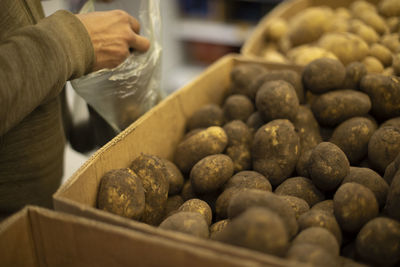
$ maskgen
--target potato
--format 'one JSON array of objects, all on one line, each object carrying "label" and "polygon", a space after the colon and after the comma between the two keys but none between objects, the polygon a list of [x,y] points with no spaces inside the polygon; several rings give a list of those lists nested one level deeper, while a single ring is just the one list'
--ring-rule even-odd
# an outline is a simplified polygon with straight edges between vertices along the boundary
[{"label": "potato", "polygon": [[344,89],[350,89],[359,90],[360,82],[363,76],[367,74],[367,70],[364,64],[363,64],[359,62],[352,62],[346,66],[346,74],[345,78],[341,87]]},{"label": "potato", "polygon": [[338,242],[333,234],[328,230],[324,228],[320,227],[309,227],[300,232],[295,238],[292,243],[292,246],[297,245],[308,244],[312,244],[322,248],[333,255],[339,256],[339,250],[340,248]]},{"label": "potato", "polygon": [[396,16],[398,17],[389,17],[386,19],[386,23],[389,29],[390,33],[392,33],[399,32],[400,28],[400,17]]},{"label": "potato", "polygon": [[370,97],[366,94],[358,91],[352,90],[345,90],[338,90],[322,94],[323,95],[318,96],[314,102],[311,107],[312,111],[320,125],[331,127],[339,124],[344,121],[353,117],[359,116],[363,116],[367,114],[371,108],[371,102]]},{"label": "potato", "polygon": [[216,235],[220,232],[229,224],[230,220],[226,219],[222,220],[221,220],[211,225],[209,229],[210,233],[210,239],[215,239]]},{"label": "potato", "polygon": [[349,32],[355,34],[361,38],[368,44],[370,45],[378,42],[379,40],[379,36],[377,32],[371,27],[367,25],[363,22],[357,19],[354,19],[350,21],[349,26]]},{"label": "potato", "polygon": [[254,171],[241,171],[232,176],[227,182],[224,187],[224,191],[232,187],[244,188],[253,189],[257,189],[270,192],[272,191],[272,187],[270,183],[266,177],[259,173]]},{"label": "potato", "polygon": [[264,175],[274,187],[278,185],[291,175],[295,168],[299,154],[299,150],[300,141],[292,123],[287,120],[274,120],[259,128],[255,134],[252,146],[253,168],[256,171]]},{"label": "potato", "polygon": [[284,19],[280,18],[276,18],[276,19],[270,21],[270,23],[266,26],[265,31],[265,33],[266,39],[271,41],[276,42],[280,40],[286,33],[288,30],[288,25],[286,21]]},{"label": "potato", "polygon": [[384,19],[378,14],[375,11],[365,10],[362,12],[358,12],[354,14],[354,17],[361,20],[362,21],[367,25],[373,28],[377,33],[381,35],[389,31],[388,30],[388,29]]},{"label": "potato", "polygon": [[249,146],[243,145],[239,145],[235,146],[227,147],[225,154],[231,158],[233,162],[234,172],[239,172],[245,170],[247,170],[251,168],[252,161],[251,160],[251,154]]},{"label": "potato", "polygon": [[339,258],[340,264],[339,266],[346,267],[368,267],[367,265],[363,264],[360,263],[353,260],[349,258],[340,256]]},{"label": "potato", "polygon": [[159,228],[167,230],[175,231],[191,235],[202,238],[209,238],[209,231],[208,226],[204,217],[204,216],[196,212],[185,212],[181,211],[174,214],[165,219],[159,226]]},{"label": "potato", "polygon": [[274,212],[264,208],[257,207],[251,208],[240,215],[233,220],[213,238],[218,241],[255,250],[269,254],[280,256],[285,255],[289,241],[288,235],[281,217]]},{"label": "potato", "polygon": [[390,217],[399,221],[400,221],[400,208],[399,210],[400,204],[400,175],[399,171],[397,171],[390,185],[386,202],[385,209],[384,209],[386,214]]},{"label": "potato", "polygon": [[312,151],[312,149],[310,149],[303,152],[304,151],[302,151],[297,162],[296,167],[296,173],[300,176],[306,177],[310,177],[310,175],[308,171],[308,167],[309,161]]},{"label": "potato", "polygon": [[[349,30],[349,20],[351,15],[349,13],[346,8],[342,8],[338,13],[337,9],[336,11],[333,18],[327,23],[326,28],[326,32],[348,32]],[[346,13],[343,12],[348,12]]]},{"label": "potato", "polygon": [[366,187],[358,183],[348,182],[340,186],[336,192],[333,199],[334,203],[334,214],[339,224],[344,231],[352,233],[357,233],[365,223],[377,216],[379,212],[378,204],[374,193]]},{"label": "potato", "polygon": [[338,146],[345,154],[349,161],[352,166],[358,163],[367,156],[368,150],[368,144],[371,137],[376,130],[377,126],[373,121],[367,118],[363,117],[353,117],[343,122],[336,127],[331,137],[330,142]]},{"label": "potato", "polygon": [[269,49],[265,49],[262,53],[261,57],[266,61],[273,63],[289,63],[287,58],[281,53],[275,50]]},{"label": "potato", "polygon": [[103,175],[100,181],[99,189],[97,197],[97,207],[102,210],[109,212],[128,218],[136,220],[140,220],[145,210],[145,195],[142,183],[138,176],[128,168],[120,169],[112,170]]},{"label": "potato", "polygon": [[348,160],[343,151],[338,147],[334,144],[329,142],[322,142],[314,148],[310,157],[309,168],[310,177],[314,184],[320,189],[326,191],[333,190],[337,188],[340,184],[345,176],[349,173],[350,165]]},{"label": "potato", "polygon": [[188,180],[184,183],[184,185],[181,192],[181,196],[184,201],[186,201],[193,198],[196,198],[196,194],[193,189],[192,186],[191,182],[192,181]]},{"label": "potato", "polygon": [[352,15],[359,13],[367,11],[377,12],[376,7],[375,5],[364,0],[356,0],[351,3],[349,7],[350,11],[354,14]]},{"label": "potato", "polygon": [[257,109],[264,121],[268,122],[277,119],[286,119],[293,120],[296,116],[299,106],[299,101],[297,97],[296,92],[293,86],[289,83],[282,80],[277,80],[275,81],[269,81],[264,83],[257,92],[255,102]]},{"label": "potato", "polygon": [[182,174],[176,165],[172,162],[166,159],[160,159],[162,160],[165,166],[166,170],[166,177],[168,181],[169,185],[169,188],[168,195],[172,195],[179,194],[181,191],[183,187],[184,182],[184,178]]},{"label": "potato", "polygon": [[177,146],[175,153],[175,163],[183,173],[188,173],[195,164],[201,159],[207,156],[215,154],[222,153],[227,145],[228,141],[227,135],[221,127],[213,126],[199,132],[188,138],[180,142]]},{"label": "potato", "polygon": [[262,66],[257,64],[242,64],[233,67],[230,75],[232,82],[233,86],[232,90],[232,94],[241,94],[246,96],[250,98],[250,99],[254,99],[255,93],[251,92],[249,87],[254,80],[259,76],[261,76],[268,71]]},{"label": "potato", "polygon": [[316,245],[307,243],[305,244],[293,244],[288,251],[286,257],[287,259],[294,260],[298,262],[307,263],[311,266],[325,266],[330,267],[339,266],[339,258],[326,250]]},{"label": "potato", "polygon": [[289,22],[288,36],[293,46],[296,46],[307,43],[310,43],[317,40],[322,36],[326,29],[328,23],[330,19],[333,15],[333,11],[328,7],[310,7],[294,15]]},{"label": "potato", "polygon": [[209,104],[202,107],[198,110],[196,111],[188,118],[187,123],[187,127],[189,131],[194,129],[201,128],[206,128],[212,126],[222,126],[224,122],[224,117],[222,109],[217,105],[215,104]]},{"label": "potato", "polygon": [[216,212],[216,216],[217,220],[227,219],[228,215],[228,207],[231,200],[233,196],[234,196],[239,192],[245,190],[249,189],[248,188],[242,187],[230,187],[223,191],[218,197],[216,201],[216,208],[215,206]]},{"label": "potato", "polygon": [[295,213],[291,207],[287,202],[276,195],[270,192],[253,189],[248,189],[241,191],[237,192],[231,199],[229,203],[228,210],[228,218],[232,219],[238,216],[250,208],[258,206],[262,207],[267,208],[277,213],[282,219],[286,227],[289,238],[294,237],[297,233],[298,229],[298,225],[296,219]]},{"label": "potato", "polygon": [[304,103],[304,90],[300,74],[294,70],[286,69],[280,70],[273,70],[269,71],[263,75],[258,77],[252,83],[250,87],[252,88],[253,96],[250,98],[254,100],[258,91],[263,84],[269,81],[283,80],[289,83],[293,86],[295,90],[300,103]]},{"label": "potato", "polygon": [[395,33],[391,34],[387,34],[382,36],[380,42],[382,44],[394,53],[399,53],[400,51],[400,46],[399,33]]},{"label": "potato", "polygon": [[211,193],[222,187],[233,175],[233,163],[230,157],[223,154],[217,154],[215,155],[207,156],[202,159],[194,165],[190,173],[190,178],[191,182],[194,192],[201,194]]},{"label": "potato", "polygon": [[317,59],[309,63],[305,68],[303,72],[303,82],[307,90],[309,90],[313,93],[317,94],[321,94],[329,91],[335,89],[339,89],[343,82],[346,74],[345,68],[339,60],[327,58],[320,58],[322,59]]},{"label": "potato", "polygon": [[368,168],[350,167],[350,171],[347,176],[343,179],[342,184],[352,182],[360,184],[370,189],[374,194],[380,207],[383,207],[385,203],[389,187],[385,180],[376,172]]},{"label": "potato", "polygon": [[142,182],[145,193],[145,209],[141,219],[141,221],[151,225],[158,225],[164,217],[164,209],[167,202],[169,187],[169,183],[167,177],[167,171],[163,161],[159,157],[152,155],[142,154],[131,162],[129,168],[136,173]]},{"label": "potato", "polygon": [[362,91],[369,95],[372,105],[371,112],[373,116],[379,120],[384,120],[392,118],[400,115],[400,80],[394,76],[390,77],[378,74],[368,74],[362,78],[361,82],[360,87]]},{"label": "potato", "polygon": [[301,215],[298,220],[300,231],[302,231],[307,228],[315,226],[317,226],[325,228],[330,231],[334,235],[338,242],[338,244],[342,244],[342,235],[341,230],[337,221],[334,215],[322,210],[315,210],[311,209],[311,210]]},{"label": "potato", "polygon": [[278,195],[285,195],[294,196],[302,199],[306,201],[310,207],[311,207],[317,203],[324,200],[325,198],[324,194],[319,190],[315,186],[310,179],[303,177],[294,177],[286,180],[276,188],[274,192]]},{"label": "potato", "polygon": [[397,76],[400,76],[400,53],[396,53],[398,54],[393,55],[393,63],[392,61],[393,74]]},{"label": "potato", "polygon": [[384,67],[387,67],[392,65],[392,53],[389,49],[382,45],[377,43],[375,43],[371,45],[370,50],[370,55],[375,58],[376,58],[382,63]]},{"label": "potato", "polygon": [[349,9],[345,7],[337,7],[335,10],[335,17],[338,17],[342,19],[349,19],[353,16],[352,15]]},{"label": "potato", "polygon": [[391,163],[386,167],[383,178],[387,183],[389,186],[392,182],[392,181],[400,166],[400,152]]},{"label": "potato", "polygon": [[368,56],[364,58],[362,62],[366,67],[368,73],[382,73],[384,69],[384,67],[382,63],[376,58],[372,56]]},{"label": "potato", "polygon": [[281,195],[280,198],[281,198],[287,202],[291,207],[295,213],[296,220],[304,213],[308,211],[309,210],[309,206],[306,201],[300,198],[292,196],[286,195]]},{"label": "potato", "polygon": [[318,44],[321,47],[331,52],[336,55],[341,62],[345,65],[355,61],[360,61],[364,59],[367,55],[369,51],[368,44],[361,38],[354,34],[350,33],[327,33],[319,39]]},{"label": "potato", "polygon": [[394,266],[400,262],[400,223],[392,219],[379,217],[368,222],[359,232],[356,239],[356,250],[361,259],[376,266]]},{"label": "potato", "polygon": [[196,212],[202,215],[206,221],[208,225],[211,225],[212,219],[212,212],[210,206],[204,201],[200,199],[195,198],[186,201],[178,208],[178,212]]},{"label": "potato", "polygon": [[238,120],[247,121],[248,117],[254,112],[254,106],[250,99],[244,95],[237,94],[227,97],[223,106],[223,110],[224,116],[226,121]]},{"label": "potato", "polygon": [[334,214],[334,210],[333,201],[332,199],[328,199],[317,203],[313,206],[312,206],[311,210],[321,210],[329,213],[333,215]]},{"label": "potato", "polygon": [[165,215],[164,219],[177,212],[179,207],[184,203],[184,202],[183,198],[179,195],[176,195],[168,197],[165,209]]},{"label": "potato", "polygon": [[257,111],[250,115],[246,123],[249,128],[252,132],[255,131],[263,125],[265,124],[265,123],[261,117],[260,113]]},{"label": "potato", "polygon": [[323,48],[307,44],[299,46],[293,48],[287,52],[287,58],[292,62],[295,64],[299,65],[304,66],[317,59],[324,58],[339,59],[333,53]]},{"label": "potato", "polygon": [[386,168],[396,157],[400,151],[400,129],[393,126],[385,126],[379,128],[372,135],[368,144],[368,158],[370,163],[373,167],[373,169],[383,174]]},{"label": "potato", "polygon": [[400,3],[396,0],[381,0],[378,6],[379,13],[387,17],[400,16]]}]

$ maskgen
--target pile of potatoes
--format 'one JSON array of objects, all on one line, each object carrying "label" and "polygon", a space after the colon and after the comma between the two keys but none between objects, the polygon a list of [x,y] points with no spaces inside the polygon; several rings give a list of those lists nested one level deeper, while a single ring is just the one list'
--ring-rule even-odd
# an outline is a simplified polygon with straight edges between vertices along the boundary
[{"label": "pile of potatoes", "polygon": [[369,72],[382,73],[388,75],[393,74],[400,75],[400,0],[381,0],[377,6],[365,0],[357,0],[350,3],[348,8],[342,7],[334,9],[327,6],[312,6],[302,10],[286,20],[282,18],[275,18],[265,25],[265,46],[260,52],[260,56],[269,62],[292,63],[304,66],[318,58],[327,57],[340,60],[345,65],[355,61],[363,62]]},{"label": "pile of potatoes", "polygon": [[268,70],[257,64],[239,64],[232,69],[229,93],[222,105],[208,104],[195,111],[187,120],[187,132],[178,144],[172,161],[152,155],[143,154],[133,160],[128,168],[110,171],[103,176],[99,188],[97,205],[100,209],[165,229],[210,239],[317,266],[396,266],[400,261],[400,77],[368,73],[364,64],[354,61],[345,67],[338,59],[322,58],[310,62],[301,73],[291,70]]}]

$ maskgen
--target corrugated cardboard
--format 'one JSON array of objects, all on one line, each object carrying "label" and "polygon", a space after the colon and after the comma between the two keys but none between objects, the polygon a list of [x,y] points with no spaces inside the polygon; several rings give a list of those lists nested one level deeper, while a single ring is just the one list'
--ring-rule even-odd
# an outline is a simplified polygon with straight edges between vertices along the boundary
[{"label": "corrugated cardboard", "polygon": [[100,178],[108,171],[114,169],[128,167],[133,159],[142,153],[147,153],[167,158],[172,159],[176,147],[185,132],[185,121],[195,111],[204,105],[210,103],[220,104],[226,96],[230,83],[230,72],[233,67],[238,64],[260,63],[271,69],[278,69],[291,68],[300,72],[300,68],[277,64],[266,64],[257,60],[247,60],[238,55],[228,55],[211,66],[197,78],[170,96],[147,113],[94,154],[54,195],[54,208],[58,210],[133,229],[154,238],[164,238],[183,243],[189,246],[207,248],[219,253],[235,256],[269,266],[286,266],[288,262],[268,255],[207,240],[203,240],[187,235],[163,230],[138,222],[117,216],[95,208]]},{"label": "corrugated cardboard", "polygon": [[[53,211],[38,207],[28,206],[0,224],[0,266],[9,267],[56,267],[73,266],[92,267],[165,266],[175,267],[180,266],[202,267],[233,266],[237,267],[244,266],[262,266],[259,263],[232,255],[228,255],[208,249],[191,246],[161,237],[147,235],[138,231],[129,231],[123,228],[63,213]],[[278,264],[270,266],[284,266]]]},{"label": "corrugated cardboard", "polygon": [[[241,54],[251,57],[260,57],[263,51],[267,44],[265,37],[265,31],[269,23],[275,19],[281,17],[279,18],[289,19],[305,8],[313,6],[323,6],[321,5],[329,6],[333,8],[342,7],[347,7],[356,0],[287,0],[279,4],[274,9],[261,19],[256,27],[250,36],[243,45],[241,49]],[[380,2],[380,0],[365,0],[369,2],[376,4]]]}]

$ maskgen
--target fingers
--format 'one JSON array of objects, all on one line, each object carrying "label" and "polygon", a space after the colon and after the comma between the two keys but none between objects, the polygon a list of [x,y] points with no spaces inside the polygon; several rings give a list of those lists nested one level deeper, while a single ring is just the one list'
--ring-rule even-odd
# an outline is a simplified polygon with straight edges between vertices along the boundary
[{"label": "fingers", "polygon": [[139,34],[140,32],[140,24],[134,17],[130,16],[129,17],[129,22],[130,26],[135,33]]},{"label": "fingers", "polygon": [[141,52],[145,52],[149,49],[150,45],[150,41],[146,38],[132,32],[132,34],[128,40],[129,47]]}]

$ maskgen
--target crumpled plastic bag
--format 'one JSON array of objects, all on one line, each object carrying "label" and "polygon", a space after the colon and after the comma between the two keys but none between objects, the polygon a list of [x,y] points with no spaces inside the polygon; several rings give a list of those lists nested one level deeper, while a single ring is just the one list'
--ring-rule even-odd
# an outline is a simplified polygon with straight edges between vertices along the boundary
[{"label": "crumpled plastic bag", "polygon": [[[139,117],[158,103],[165,96],[161,89],[161,55],[162,51],[161,42],[161,17],[160,15],[159,0],[142,0],[138,1],[126,0],[115,0],[112,5],[113,9],[117,8],[125,10],[139,20],[141,26],[141,30],[140,34],[150,40],[151,45],[148,51],[144,53],[134,52],[122,63],[114,69],[103,69],[71,81],[71,85],[80,96],[109,123],[116,132],[120,132],[128,126]],[[85,13],[93,11],[104,11],[110,6],[106,4],[96,3],[92,0],[89,0],[84,6],[80,13]],[[140,4],[139,8],[135,10],[138,14],[132,14],[130,11],[134,5],[138,6]]]}]

